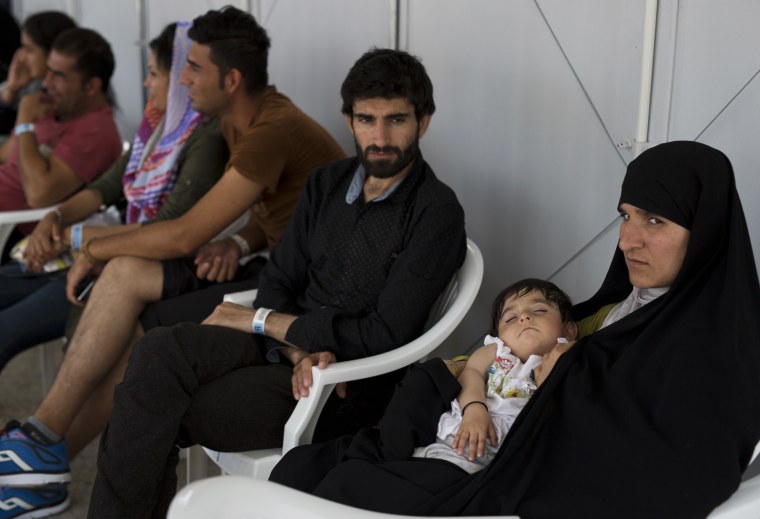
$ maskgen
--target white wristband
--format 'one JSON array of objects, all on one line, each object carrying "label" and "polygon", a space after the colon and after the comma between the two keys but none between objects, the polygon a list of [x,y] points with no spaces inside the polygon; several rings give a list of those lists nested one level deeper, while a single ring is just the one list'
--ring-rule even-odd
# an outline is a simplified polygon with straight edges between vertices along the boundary
[{"label": "white wristband", "polygon": [[241,258],[250,254],[250,248],[248,242],[238,234],[235,234],[229,237],[237,244],[241,251]]},{"label": "white wristband", "polygon": [[267,316],[274,310],[266,308],[258,308],[254,315],[252,322],[252,333],[260,335],[265,335],[265,323]]},{"label": "white wristband", "polygon": [[35,129],[35,125],[32,123],[20,123],[14,127],[14,135],[18,136],[24,133],[34,133]]}]

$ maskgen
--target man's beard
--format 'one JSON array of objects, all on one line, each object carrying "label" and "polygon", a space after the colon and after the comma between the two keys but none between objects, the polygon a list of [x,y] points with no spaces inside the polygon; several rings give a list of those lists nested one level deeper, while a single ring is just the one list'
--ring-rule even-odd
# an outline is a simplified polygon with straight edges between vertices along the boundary
[{"label": "man's beard", "polygon": [[[402,150],[401,148],[392,146],[379,147],[374,145],[369,145],[363,151],[355,140],[356,149],[367,175],[377,178],[384,179],[393,177],[413,162],[417,155],[419,139],[415,138],[408,147]],[[370,152],[391,152],[395,154],[396,160],[390,160],[386,159],[371,161],[366,158]]]}]

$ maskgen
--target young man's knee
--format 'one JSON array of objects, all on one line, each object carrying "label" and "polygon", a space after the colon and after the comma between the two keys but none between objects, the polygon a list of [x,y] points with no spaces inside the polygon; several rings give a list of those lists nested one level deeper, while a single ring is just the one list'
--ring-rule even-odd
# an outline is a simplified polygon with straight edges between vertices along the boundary
[{"label": "young man's knee", "polygon": [[163,272],[159,261],[127,256],[120,256],[109,261],[104,268],[99,278],[99,282],[109,282],[119,284],[126,287],[142,285],[146,283],[153,285],[162,283],[163,279]]},{"label": "young man's knee", "polygon": [[163,282],[163,271],[160,262],[131,257],[118,257],[109,261],[98,278],[92,296],[102,297],[106,294],[112,294],[116,293],[128,303],[137,300],[145,304],[160,299],[161,289]]}]

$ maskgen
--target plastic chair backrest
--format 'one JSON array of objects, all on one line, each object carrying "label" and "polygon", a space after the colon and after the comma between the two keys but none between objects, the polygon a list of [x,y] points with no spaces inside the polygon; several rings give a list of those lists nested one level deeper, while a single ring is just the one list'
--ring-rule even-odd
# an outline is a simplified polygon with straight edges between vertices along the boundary
[{"label": "plastic chair backrest", "polygon": [[46,214],[55,208],[55,206],[45,208],[15,211],[8,211],[0,212],[0,252],[4,249],[7,241],[13,230],[17,224],[33,222],[41,220]]},{"label": "plastic chair backrest", "polygon": [[375,356],[336,363],[324,369],[312,368],[313,383],[309,399],[302,399],[285,425],[283,447],[283,454],[295,446],[311,442],[317,418],[336,383],[372,377],[400,369],[426,357],[445,340],[462,320],[471,306],[479,290],[483,274],[483,260],[481,252],[475,244],[468,239],[466,256],[464,262],[432,307],[426,330],[420,337],[396,349]]}]

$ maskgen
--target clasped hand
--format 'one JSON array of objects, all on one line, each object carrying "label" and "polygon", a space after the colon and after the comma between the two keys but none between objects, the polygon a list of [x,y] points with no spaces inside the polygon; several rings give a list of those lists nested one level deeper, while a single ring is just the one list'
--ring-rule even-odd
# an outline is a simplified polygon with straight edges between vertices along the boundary
[{"label": "clasped hand", "polygon": [[[313,383],[312,371],[312,367],[316,366],[320,369],[325,369],[328,365],[337,361],[336,356],[331,352],[326,352],[309,353],[299,349],[291,348],[290,355],[286,354],[294,364],[292,380],[292,389],[294,398],[298,400],[309,396],[309,390]],[[338,383],[335,389],[337,395],[341,398],[346,398],[346,383]]]},{"label": "clasped hand", "polygon": [[196,274],[199,279],[205,279],[212,282],[224,282],[233,280],[238,268],[241,253],[240,249],[235,243],[227,239],[207,243],[198,250],[194,262],[196,266]]},{"label": "clasped hand", "polygon": [[44,263],[58,256],[65,248],[61,239],[62,233],[62,229],[60,223],[54,214],[48,213],[38,224],[28,239],[28,243],[23,255],[24,260],[27,264],[30,270],[34,272],[41,272]]}]

